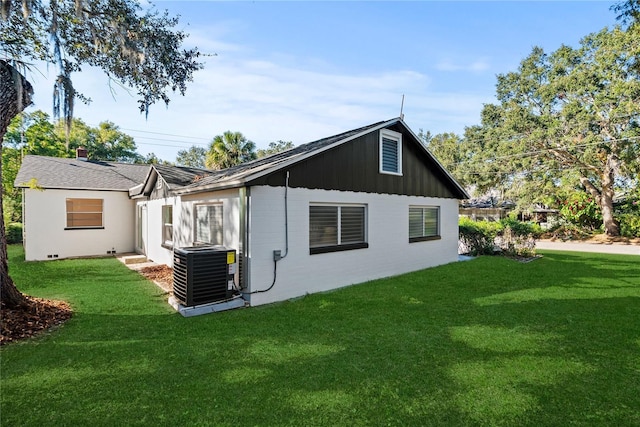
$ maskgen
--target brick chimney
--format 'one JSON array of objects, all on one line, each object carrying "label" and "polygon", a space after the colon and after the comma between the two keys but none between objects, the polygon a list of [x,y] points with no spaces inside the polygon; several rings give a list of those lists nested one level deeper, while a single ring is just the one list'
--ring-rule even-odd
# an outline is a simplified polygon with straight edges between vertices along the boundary
[{"label": "brick chimney", "polygon": [[88,160],[88,155],[87,150],[83,147],[78,147],[76,150],[76,158],[77,160],[86,161]]}]

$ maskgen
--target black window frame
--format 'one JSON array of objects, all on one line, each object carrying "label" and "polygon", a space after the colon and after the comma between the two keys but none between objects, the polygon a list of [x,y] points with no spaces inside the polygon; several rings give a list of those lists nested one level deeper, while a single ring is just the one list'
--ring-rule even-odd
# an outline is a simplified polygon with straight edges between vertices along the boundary
[{"label": "black window frame", "polygon": [[[309,247],[310,255],[367,248],[369,247],[368,241],[367,224],[367,205],[363,204],[341,204],[315,203],[309,205]],[[361,210],[362,223],[360,227],[355,229],[347,223],[360,215],[356,210]],[[335,224],[331,223],[334,219],[331,211],[335,209]],[[320,235],[319,228],[328,229],[322,231]],[[325,218],[319,218],[318,215],[323,215]],[[327,244],[320,243],[323,239]],[[350,231],[345,231],[348,227]],[[323,220],[325,224],[321,223]]]}]

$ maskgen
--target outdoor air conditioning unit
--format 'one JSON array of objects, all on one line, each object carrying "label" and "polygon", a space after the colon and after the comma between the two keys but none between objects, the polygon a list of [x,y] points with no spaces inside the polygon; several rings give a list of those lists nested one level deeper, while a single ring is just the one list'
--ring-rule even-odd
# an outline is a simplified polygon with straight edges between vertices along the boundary
[{"label": "outdoor air conditioning unit", "polygon": [[198,246],[174,249],[173,277],[173,295],[183,305],[188,307],[217,302],[226,300],[234,296],[234,280],[236,257],[236,251],[220,246]]}]

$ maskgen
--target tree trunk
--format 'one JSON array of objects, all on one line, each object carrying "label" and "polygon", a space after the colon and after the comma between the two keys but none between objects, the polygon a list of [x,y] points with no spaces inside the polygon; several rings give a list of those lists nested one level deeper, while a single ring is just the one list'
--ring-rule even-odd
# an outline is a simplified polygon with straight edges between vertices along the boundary
[{"label": "tree trunk", "polygon": [[602,188],[600,190],[593,185],[589,179],[581,176],[580,181],[584,188],[588,192],[593,196],[601,210],[603,218],[603,225],[604,231],[607,236],[620,236],[620,230],[619,225],[614,216],[613,202],[614,190],[614,177],[613,168],[609,167],[610,162],[608,161],[602,176]]},{"label": "tree trunk", "polygon": [[[33,89],[30,83],[11,65],[4,60],[0,60],[0,158],[2,153],[3,139],[11,120],[31,104],[31,97],[33,93]],[[8,264],[7,244],[2,204],[3,200],[3,192],[0,187],[0,299],[5,307],[12,308],[26,304],[26,298],[18,291],[9,275]],[[0,183],[2,176],[2,165],[0,161]]]}]

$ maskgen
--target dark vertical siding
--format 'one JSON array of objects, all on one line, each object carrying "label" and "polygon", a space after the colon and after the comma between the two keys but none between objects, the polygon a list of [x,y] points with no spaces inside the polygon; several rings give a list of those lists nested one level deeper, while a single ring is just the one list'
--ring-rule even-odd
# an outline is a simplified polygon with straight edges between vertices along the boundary
[{"label": "dark vertical siding", "polygon": [[379,173],[379,131],[375,131],[331,149],[317,154],[293,165],[285,170],[278,171],[251,181],[248,185],[284,186],[287,169],[290,173],[289,186],[296,188],[320,189],[419,196],[450,198],[457,198],[456,193],[451,182],[424,150],[416,139],[398,124],[389,129],[403,133],[402,176]]}]

